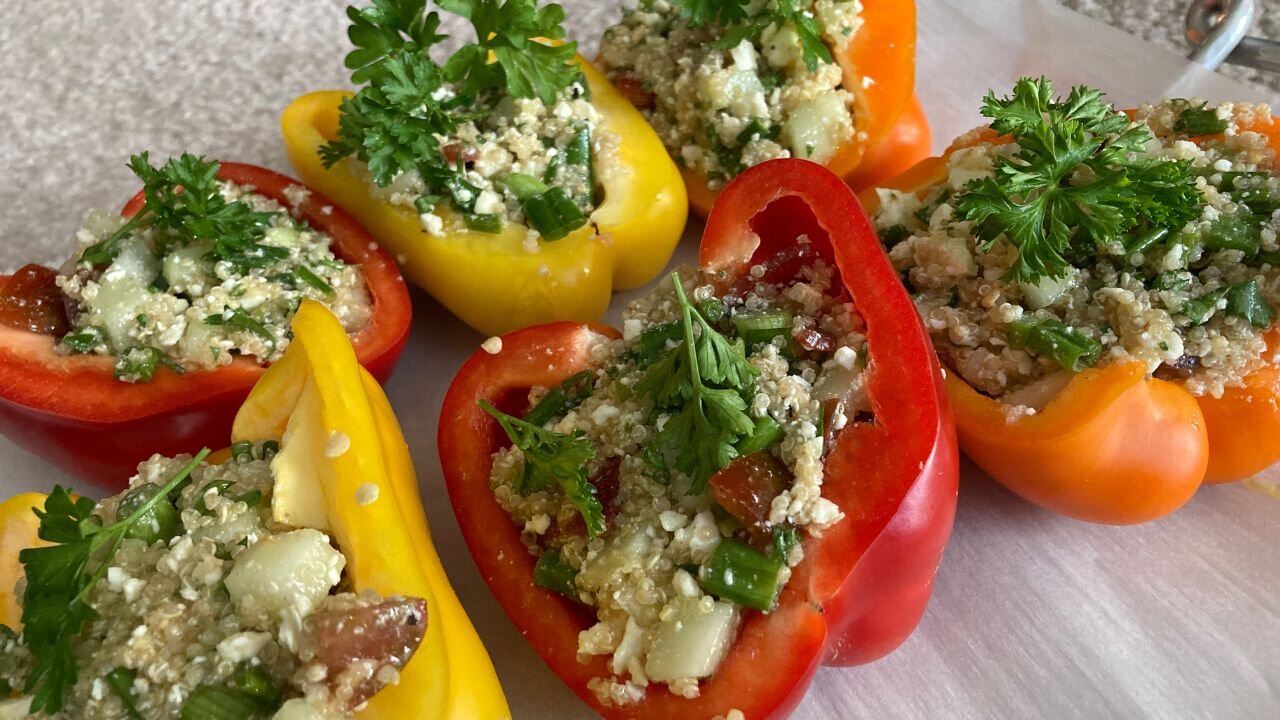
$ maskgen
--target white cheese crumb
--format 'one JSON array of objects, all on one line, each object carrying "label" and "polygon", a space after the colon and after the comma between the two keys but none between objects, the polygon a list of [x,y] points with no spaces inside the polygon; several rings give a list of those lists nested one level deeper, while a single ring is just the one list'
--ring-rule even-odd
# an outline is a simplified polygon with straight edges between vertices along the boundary
[{"label": "white cheese crumb", "polygon": [[218,654],[227,661],[234,663],[240,663],[256,657],[259,651],[271,640],[271,634],[263,632],[251,632],[247,631],[234,634],[218,643],[217,648]]},{"label": "white cheese crumb", "polygon": [[380,492],[378,486],[372,483],[364,483],[358,487],[355,496],[357,504],[362,507],[373,503],[378,499]]},{"label": "white cheese crumb", "polygon": [[842,346],[835,351],[833,358],[836,363],[847,370],[852,370],[855,365],[857,357],[857,353],[851,348],[847,346]]},{"label": "white cheese crumb", "polygon": [[351,445],[350,438],[344,433],[334,429],[330,434],[325,449],[325,456],[330,459],[339,457],[343,455],[349,450]]}]

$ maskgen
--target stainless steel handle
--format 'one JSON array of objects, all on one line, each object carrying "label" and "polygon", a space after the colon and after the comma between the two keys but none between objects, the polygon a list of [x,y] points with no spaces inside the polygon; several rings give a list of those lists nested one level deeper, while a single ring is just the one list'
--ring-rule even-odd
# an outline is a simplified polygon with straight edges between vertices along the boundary
[{"label": "stainless steel handle", "polygon": [[1215,70],[1224,62],[1280,73],[1280,42],[1246,35],[1257,13],[1256,0],[1193,0],[1186,16],[1186,36],[1193,49],[1189,59],[1211,70]]}]

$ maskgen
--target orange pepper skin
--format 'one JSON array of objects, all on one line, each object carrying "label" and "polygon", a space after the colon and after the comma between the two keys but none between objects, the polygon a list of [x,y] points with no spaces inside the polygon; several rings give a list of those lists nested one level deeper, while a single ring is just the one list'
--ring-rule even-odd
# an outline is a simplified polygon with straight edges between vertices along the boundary
[{"label": "orange pepper skin", "polygon": [[[845,79],[845,89],[854,95],[854,139],[840,148],[825,164],[828,169],[845,179],[856,191],[869,185],[854,183],[855,172],[870,154],[883,162],[874,150],[882,140],[891,141],[901,116],[905,116],[909,125],[919,124],[901,132],[915,141],[922,136],[924,141],[911,161],[902,161],[901,168],[926,154],[929,146],[927,123],[916,99],[912,110],[915,72],[916,28],[916,9],[914,0],[877,0],[863,4],[860,16],[863,23],[852,40],[836,58]],[[720,191],[711,189],[705,177],[682,168],[691,210],[705,220]],[[886,171],[876,174],[883,179],[894,174]],[[864,88],[864,79],[871,81]]]},{"label": "orange pepper skin", "polygon": [[1210,456],[1205,420],[1196,399],[1175,383],[1146,377],[1145,367],[1134,362],[1081,371],[1040,413],[1007,421],[1003,404],[978,392],[950,371],[946,383],[962,448],[971,459],[1009,489],[1046,509],[1082,520],[1111,524],[1136,524],[1165,516],[1185,504],[1200,486]]},{"label": "orange pepper skin", "polygon": [[930,155],[932,138],[923,107],[918,96],[913,96],[888,135],[877,144],[867,149],[860,164],[850,173],[844,176],[846,183],[856,192],[876,186],[908,170]]},{"label": "orange pepper skin", "polygon": [[[1147,377],[1140,367],[1121,365],[1081,372],[1039,414],[1007,422],[1000,403],[979,393],[952,372],[948,373],[947,386],[963,451],[981,467],[1010,490],[1043,507],[1076,518],[1102,523],[1129,524],[1160,518],[1184,504],[1202,483],[1228,483],[1254,475],[1280,460],[1280,365],[1267,366],[1248,376],[1243,387],[1228,388],[1221,397],[1193,396],[1180,384]],[[928,158],[879,187],[904,191],[923,192],[946,179],[948,154],[982,142],[1009,142],[986,127],[959,138],[943,156]],[[1259,120],[1245,128],[1265,135],[1271,148],[1280,152],[1280,122]],[[869,215],[879,206],[879,196],[871,189],[859,196]],[[1274,327],[1267,336],[1272,351],[1280,341],[1280,330]]]}]

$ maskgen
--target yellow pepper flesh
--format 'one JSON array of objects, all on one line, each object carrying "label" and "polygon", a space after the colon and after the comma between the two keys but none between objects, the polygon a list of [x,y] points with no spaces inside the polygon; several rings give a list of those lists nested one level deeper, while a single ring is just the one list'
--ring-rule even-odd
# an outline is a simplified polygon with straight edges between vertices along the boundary
[{"label": "yellow pepper flesh", "polygon": [[[388,400],[376,380],[359,365],[343,328],[333,315],[319,303],[304,301],[292,321],[294,338],[284,356],[262,376],[237,415],[231,434],[235,440],[281,439],[281,449],[272,465],[276,480],[272,507],[277,520],[287,516],[292,523],[329,532],[347,559],[347,574],[356,592],[371,588],[381,594],[419,597],[427,602],[427,629],[420,647],[400,673],[399,683],[380,690],[356,716],[364,720],[400,718],[497,719],[511,716],[491,661],[447,579],[431,541],[409,452]],[[8,578],[0,589],[0,623],[19,628],[20,610],[12,588],[21,573],[17,552],[37,543],[38,520],[30,509],[43,506],[45,495],[28,493],[0,503],[0,578]]]},{"label": "yellow pepper flesh", "polygon": [[[620,138],[615,163],[596,162],[595,171],[605,196],[586,226],[557,241],[539,241],[537,252],[525,249],[526,227],[508,224],[497,235],[466,230],[434,236],[425,232],[415,210],[373,198],[363,172],[349,159],[325,169],[317,151],[337,134],[340,103],[349,93],[334,91],[310,93],[293,101],[282,115],[283,138],[290,160],[301,180],[344,207],[396,256],[405,274],[468,324],[484,334],[497,335],[525,326],[557,320],[597,321],[609,304],[612,291],[636,288],[649,282],[663,270],[684,230],[688,209],[684,182],[660,140],[638,111],[585,59],[577,57],[604,127]],[[447,228],[460,227],[448,207],[437,207]]]}]

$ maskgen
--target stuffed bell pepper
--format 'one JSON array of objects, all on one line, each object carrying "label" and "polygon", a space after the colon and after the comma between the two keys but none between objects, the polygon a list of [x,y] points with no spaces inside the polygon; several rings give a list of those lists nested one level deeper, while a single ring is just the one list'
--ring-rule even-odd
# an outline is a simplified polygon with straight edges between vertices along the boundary
[{"label": "stuffed bell pepper", "polygon": [[621,332],[599,325],[559,323],[524,329],[487,344],[464,365],[445,398],[438,442],[453,507],[481,573],[511,619],[552,669],[595,710],[610,718],[782,718],[798,704],[818,666],[866,663],[892,650],[914,629],[925,607],[953,518],[957,486],[957,450],[939,367],[923,330],[852,193],[835,174],[811,162],[786,158],[748,169],[720,196],[701,245],[701,268],[680,269],[627,309]]},{"label": "stuffed bell pepper", "polygon": [[[862,183],[887,176],[862,163],[886,169],[905,156],[910,165],[929,154],[928,128],[918,102],[912,98],[915,60],[915,8],[913,0],[763,0],[759,2],[687,0],[642,0],[604,33],[598,60],[607,77],[646,116],[683,172],[692,208],[705,218],[721,188],[744,169],[773,158],[795,157],[820,162],[851,182]],[[876,153],[871,150],[892,133],[894,153]]]},{"label": "stuffed bell pepper", "polygon": [[1203,482],[1229,482],[1259,472],[1280,457],[1280,380],[1274,310],[1280,299],[1280,181],[1276,161],[1280,130],[1265,106],[1171,99],[1124,114],[1105,103],[1097,91],[1081,86],[1057,100],[1048,80],[1023,79],[1010,97],[987,96],[982,111],[993,123],[958,140],[942,158],[929,159],[865,200],[945,364],[962,447],[979,465],[1012,490],[1051,510],[1100,523],[1136,523],[1160,517],[1182,506]]},{"label": "stuffed bell pepper", "polygon": [[156,456],[140,463],[127,491],[96,503],[57,487],[50,496],[21,495],[0,506],[0,688],[0,717],[313,720],[417,718],[489,719],[511,717],[487,655],[448,583],[429,536],[408,451],[386,398],[372,376],[360,367],[339,318],[308,299],[293,318],[295,336],[285,356],[264,374],[235,418],[234,440],[228,453]]},{"label": "stuffed bell pepper", "polygon": [[144,152],[129,163],[145,187],[119,214],[92,210],[77,235],[78,250],[59,271],[31,264],[0,280],[0,432],[68,472],[99,484],[118,487],[151,451],[174,454],[228,443],[232,417],[267,364],[278,359],[290,344],[289,321],[301,301],[314,298],[334,311],[351,337],[361,362],[385,381],[406,342],[411,312],[407,290],[393,262],[351,217],[291,179],[262,168],[183,155],[155,168]]},{"label": "stuffed bell pepper", "polygon": [[562,43],[564,10],[556,3],[539,8],[535,0],[447,0],[437,5],[470,21],[476,36],[440,66],[427,53],[443,39],[438,12],[425,13],[425,0],[379,0],[372,7],[348,10],[353,51],[345,59],[360,92],[317,92],[294,100],[281,122],[287,151],[300,176],[342,204],[395,253],[407,276],[473,328],[490,335],[553,319],[594,320],[603,315],[614,289],[632,289],[650,281],[663,269],[683,231],[688,207],[680,175],[645,121],[591,65],[575,55],[573,43]]}]

